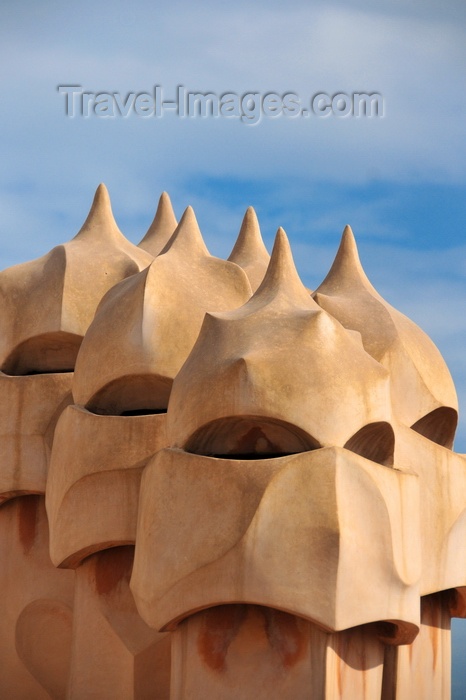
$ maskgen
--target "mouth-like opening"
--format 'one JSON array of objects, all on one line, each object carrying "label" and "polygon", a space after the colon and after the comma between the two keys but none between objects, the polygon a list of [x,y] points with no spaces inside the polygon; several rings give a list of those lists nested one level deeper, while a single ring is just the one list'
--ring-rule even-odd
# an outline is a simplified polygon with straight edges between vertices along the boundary
[{"label": "mouth-like opening", "polygon": [[411,429],[437,444],[452,450],[458,420],[458,414],[455,409],[448,407],[439,407],[423,417],[411,426]]},{"label": "mouth-like opening", "polygon": [[138,374],[124,376],[109,383],[97,392],[85,406],[88,411],[101,415],[126,416],[139,416],[161,414],[166,413],[172,384],[172,380],[167,378],[155,375],[144,375]]},{"label": "mouth-like opening", "polygon": [[386,466],[393,466],[394,460],[395,437],[394,432],[390,424],[386,422],[381,421],[368,424],[355,433],[343,447],[373,462]]},{"label": "mouth-like opening", "polygon": [[125,410],[120,413],[121,416],[132,416],[151,415],[166,414],[168,409],[160,409],[143,409]]},{"label": "mouth-like opening", "polygon": [[236,417],[232,416],[215,420],[198,429],[185,444],[184,448],[187,452],[224,459],[252,460],[278,458],[288,455],[295,454],[317,449],[321,447],[317,440],[298,427],[284,421],[261,416],[248,416]]},{"label": "mouth-like opening", "polygon": [[1,368],[4,373],[11,376],[21,376],[30,375],[73,372],[77,356],[82,340],[82,336],[64,332],[53,332],[35,336],[19,344],[6,359]]}]

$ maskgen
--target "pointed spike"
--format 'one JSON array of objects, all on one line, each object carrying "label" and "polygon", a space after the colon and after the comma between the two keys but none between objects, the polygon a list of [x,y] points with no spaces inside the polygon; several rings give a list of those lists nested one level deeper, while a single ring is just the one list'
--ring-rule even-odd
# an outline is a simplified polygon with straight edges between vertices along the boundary
[{"label": "pointed spike", "polygon": [[80,230],[73,239],[75,239],[90,235],[108,236],[112,238],[124,237],[122,233],[119,229],[113,215],[109,193],[105,185],[102,182],[97,188],[94,197],[93,202],[88,215]]},{"label": "pointed spike", "polygon": [[269,264],[263,281],[259,288],[254,296],[258,297],[263,294],[283,294],[297,304],[304,304],[306,308],[317,306],[311,297],[309,292],[303,284],[296,269],[293,258],[290,245],[286,234],[281,226],[277,232]]},{"label": "pointed spike", "polygon": [[173,234],[177,226],[177,222],[168,193],[164,192],[160,196],[155,216],[150,226],[145,235],[138,245],[141,248],[145,250],[155,257],[159,254],[168,242]]},{"label": "pointed spike", "polygon": [[352,258],[354,262],[360,263],[360,259],[355,237],[350,225],[346,225],[343,231],[339,248],[341,249],[343,255]]},{"label": "pointed spike", "polygon": [[173,234],[161,252],[163,254],[170,251],[185,252],[191,254],[196,253],[199,255],[210,255],[202,236],[193,208],[189,205],[185,210],[177,227]]},{"label": "pointed spike", "polygon": [[249,205],[244,215],[238,238],[233,249],[232,254],[233,255],[236,249],[238,252],[244,248],[251,240],[255,241],[257,239],[261,240],[259,224],[254,208]]},{"label": "pointed spike", "polygon": [[276,278],[281,278],[285,275],[298,276],[298,274],[294,262],[288,238],[283,228],[279,227],[276,234],[273,247],[269,268],[266,275],[273,274]]},{"label": "pointed spike", "polygon": [[262,238],[258,220],[255,212],[252,207],[248,207],[244,216],[239,234],[228,261],[236,264],[243,268],[249,278],[253,292],[258,288],[264,277],[270,258]]},{"label": "pointed spike", "polygon": [[339,248],[331,267],[326,277],[316,291],[316,293],[327,294],[350,287],[361,286],[369,290],[373,293],[377,294],[365,273],[360,260],[357,246],[354,234],[350,226],[346,225],[343,232]]},{"label": "pointed spike", "polygon": [[104,183],[100,183],[96,189],[94,198],[94,202],[98,201],[100,203],[104,203],[110,206],[110,198],[108,190]]},{"label": "pointed spike", "polygon": [[100,183],[96,190],[91,208],[89,213],[89,217],[93,216],[95,217],[102,216],[104,217],[109,216],[113,218],[113,215],[109,193],[107,188],[104,183]]},{"label": "pointed spike", "polygon": [[355,244],[355,239],[354,234],[350,225],[346,224],[343,231],[342,236],[342,238],[348,238],[352,239]]},{"label": "pointed spike", "polygon": [[170,197],[166,191],[163,191],[159,199],[159,205],[163,203],[164,206],[168,206],[172,208]]},{"label": "pointed spike", "polygon": [[198,226],[197,220],[193,207],[189,204],[184,211],[180,223],[184,221],[195,222],[196,226]]},{"label": "pointed spike", "polygon": [[268,262],[270,257],[266,249],[263,241],[257,216],[253,207],[248,207],[244,216],[239,234],[236,242],[228,259],[229,261],[234,262],[240,265],[253,263],[255,260]]}]

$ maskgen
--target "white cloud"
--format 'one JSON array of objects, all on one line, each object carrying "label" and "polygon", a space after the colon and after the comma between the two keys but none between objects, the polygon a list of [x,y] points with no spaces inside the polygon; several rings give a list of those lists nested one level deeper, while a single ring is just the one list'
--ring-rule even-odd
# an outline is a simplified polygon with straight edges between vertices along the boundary
[{"label": "white cloud", "polygon": [[[392,14],[372,11],[362,5],[292,5],[286,10],[259,4],[245,20],[245,7],[177,4],[156,9],[142,2],[134,22],[122,3],[115,4],[114,15],[85,3],[81,12],[47,9],[42,17],[23,15],[15,30],[5,35],[0,52],[0,64],[4,66],[4,93],[10,97],[9,112],[2,117],[8,163],[7,173],[57,181],[64,177],[69,184],[89,178],[89,173],[124,170],[128,179],[135,179],[151,160],[170,177],[177,173],[244,174],[245,169],[258,178],[273,173],[305,176],[312,180],[363,181],[375,176],[390,180],[465,181],[466,157],[463,134],[464,97],[462,67],[466,61],[466,51],[460,28],[439,17],[415,18],[401,14],[396,2]],[[386,101],[386,117],[381,120],[330,119],[264,120],[256,128],[224,120],[186,121],[171,116],[149,122],[134,117],[114,123],[91,119],[84,123],[71,122],[64,117],[63,97],[56,92],[57,84],[77,82],[92,90],[151,90],[155,82],[163,85],[170,96],[179,82],[194,90],[226,90],[297,91],[303,99],[318,91],[381,91]],[[46,150],[48,172],[41,165]]]}]

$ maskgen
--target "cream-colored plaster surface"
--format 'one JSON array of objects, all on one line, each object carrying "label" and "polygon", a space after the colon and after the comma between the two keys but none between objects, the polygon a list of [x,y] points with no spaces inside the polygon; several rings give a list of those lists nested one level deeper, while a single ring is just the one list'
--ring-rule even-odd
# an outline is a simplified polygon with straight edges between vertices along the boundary
[{"label": "cream-colored plaster surface", "polygon": [[137,247],[124,238],[113,217],[107,191],[101,184],[84,225],[75,238],[38,259],[0,273],[0,699],[15,700],[450,700],[450,617],[466,615],[466,457],[452,451],[458,411],[454,384],[439,351],[422,330],[382,299],[363,271],[353,234],[348,226],[328,275],[312,296],[299,278],[286,234],[279,228],[271,256],[265,248],[254,209],[248,208],[227,262],[209,254],[190,206],[178,224],[168,195],[163,192],[152,224]]}]

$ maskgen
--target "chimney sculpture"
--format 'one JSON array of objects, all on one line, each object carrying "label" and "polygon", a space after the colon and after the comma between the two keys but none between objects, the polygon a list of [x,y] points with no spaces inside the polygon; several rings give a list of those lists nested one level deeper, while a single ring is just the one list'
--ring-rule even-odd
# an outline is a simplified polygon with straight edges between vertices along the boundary
[{"label": "chimney sculpture", "polygon": [[436,347],[420,329],[381,298],[362,270],[352,231],[346,227],[333,267],[313,295],[300,281],[285,232],[280,228],[269,259],[254,211],[249,208],[228,262],[209,255],[190,207],[177,225],[168,195],[162,194],[154,221],[138,247],[128,242],[116,227],[106,189],[100,185],[88,218],[77,237],[42,258],[1,272],[0,403],[0,548],[1,552],[0,697],[10,700],[373,700],[447,700],[450,696],[450,617],[466,617],[466,457],[452,452],[458,407],[452,379]]}]

